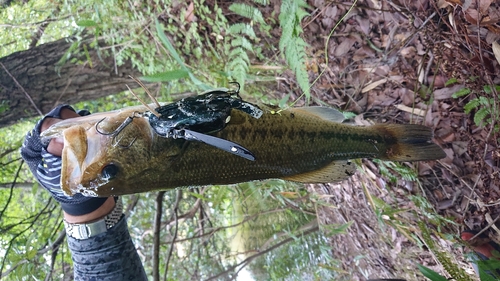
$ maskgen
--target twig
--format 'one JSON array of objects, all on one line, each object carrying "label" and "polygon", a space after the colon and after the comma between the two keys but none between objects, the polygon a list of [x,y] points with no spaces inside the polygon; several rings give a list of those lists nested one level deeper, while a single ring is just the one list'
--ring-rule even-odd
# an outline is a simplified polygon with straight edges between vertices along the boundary
[{"label": "twig", "polygon": [[129,217],[131,212],[133,211],[137,204],[140,198],[140,195],[136,194],[132,194],[134,195],[130,196],[131,200],[130,198],[131,203],[129,203],[124,213],[127,218]]},{"label": "twig", "polygon": [[[0,213],[0,218],[2,218],[5,211],[10,203],[11,200],[13,195],[13,189],[19,176],[19,174],[24,163],[24,160],[21,160],[21,164],[19,166],[18,170],[17,170],[15,175],[14,180],[11,185],[10,190],[9,196],[5,205]],[[3,264],[2,262],[2,267],[0,268],[0,272],[1,272],[3,268]]]},{"label": "twig", "polygon": [[[53,244],[38,251],[37,250],[37,255],[39,256],[44,254],[50,250],[57,250],[62,243],[64,240],[66,236],[66,232],[63,230],[56,239]],[[12,266],[7,270],[1,274],[0,278],[4,278],[17,268],[22,265],[30,262],[29,260],[25,259],[23,259],[16,264]],[[52,255],[54,259],[57,254],[57,251],[56,252],[55,256],[54,253]],[[51,271],[52,273],[53,266],[52,264],[51,267]],[[51,274],[50,272],[48,276],[52,275]]]},{"label": "twig", "polygon": [[0,166],[5,166],[17,161],[22,160],[22,158],[20,157],[18,158],[12,159],[9,161],[4,163],[0,163]]},{"label": "twig", "polygon": [[222,226],[214,228],[209,232],[199,235],[182,239],[177,239],[179,240],[167,242],[167,244],[169,244],[183,242],[201,238],[205,236],[210,236],[217,232],[218,231],[225,229],[227,229],[239,226],[250,220],[253,220],[255,217],[273,213],[286,211],[286,209],[282,209],[278,208],[277,209],[260,213],[249,216],[246,216],[241,222],[226,226]]},{"label": "twig", "polygon": [[0,62],[0,64],[7,74],[12,78],[15,83],[24,93],[27,98],[39,114],[40,116],[44,116],[43,115],[41,111],[36,105],[33,100],[26,91],[19,83],[15,77],[10,73],[4,65],[4,64]]},{"label": "twig", "polygon": [[[49,19],[47,19],[37,27],[35,32],[33,35],[31,42],[29,46],[29,49],[34,48],[37,44],[41,37],[43,35],[45,30],[50,23]],[[60,10],[60,5],[57,5],[56,9],[53,12],[51,16],[57,16],[59,13],[61,9]]]},{"label": "twig", "polygon": [[[237,270],[235,277],[247,264],[248,264],[254,259],[271,251],[278,248],[283,245],[294,240],[294,237],[290,237],[258,253],[247,258],[241,262],[229,268],[225,271],[218,274],[207,279],[206,280],[206,281],[215,280],[222,276],[227,274],[232,271],[236,268],[240,266],[242,267]],[[314,227],[302,233],[303,236],[305,236],[315,232],[319,230],[319,226]]]},{"label": "twig", "polygon": [[65,231],[61,231],[58,238],[50,248],[52,248],[53,251],[51,255],[50,271],[48,275],[46,275],[45,281],[48,281],[52,279],[52,274],[54,270],[54,267],[57,256],[59,249],[60,244],[61,244],[65,237]]},{"label": "twig", "polygon": [[9,148],[5,150],[0,154],[0,158],[2,158],[7,155],[18,150],[21,147],[19,146],[20,147],[15,147]]},{"label": "twig", "polygon": [[[0,278],[6,277],[5,276],[9,273],[4,273],[3,271],[7,257],[13,244],[16,239],[27,231],[29,230],[33,230],[33,227],[35,223],[38,219],[50,205],[52,203],[52,199],[51,197],[45,206],[40,213],[37,214],[34,219],[29,226],[14,235],[10,241],[8,246],[4,253],[4,254],[0,268]],[[5,272],[11,272],[11,270],[10,269]]]},{"label": "twig", "polygon": [[160,105],[156,99],[151,93],[145,85],[138,79],[130,75],[128,76],[135,81],[137,83],[144,89],[146,93],[152,100],[156,105],[158,108],[161,107]]},{"label": "twig", "polygon": [[63,20],[74,17],[72,16],[74,15],[67,15],[69,16],[64,16],[60,18],[48,19],[44,19],[46,20],[30,23],[25,23],[16,25],[12,24],[0,24],[0,28],[5,28],[9,27],[12,28],[25,27],[34,26],[46,23],[47,22],[54,22]]},{"label": "twig", "polygon": [[165,191],[161,191],[157,193],[156,202],[156,208],[154,224],[153,251],[153,278],[154,281],[159,281],[159,259],[160,241],[160,237],[161,219],[163,211],[162,209],[163,205],[163,200]]},{"label": "twig", "polygon": [[33,182],[23,182],[19,183],[9,182],[7,183],[0,183],[0,189],[12,188],[12,185],[16,185],[13,187],[18,188],[32,188],[34,184]]},{"label": "twig", "polygon": [[192,208],[185,213],[178,216],[176,216],[175,221],[173,217],[169,220],[162,223],[162,225],[167,226],[168,226],[173,222],[175,223],[176,221],[184,219],[188,219],[193,218],[197,211],[200,207],[201,205],[202,199],[197,199],[194,204]]},{"label": "twig", "polygon": [[182,190],[178,189],[180,190],[177,190],[176,203],[175,201],[173,212],[171,217],[173,217],[176,223],[175,226],[174,236],[173,237],[171,246],[169,250],[165,267],[164,276],[164,281],[168,280],[167,279],[168,268],[169,264],[172,254],[175,242],[175,240],[177,236],[178,228],[178,224],[177,215],[179,204],[182,198]]}]

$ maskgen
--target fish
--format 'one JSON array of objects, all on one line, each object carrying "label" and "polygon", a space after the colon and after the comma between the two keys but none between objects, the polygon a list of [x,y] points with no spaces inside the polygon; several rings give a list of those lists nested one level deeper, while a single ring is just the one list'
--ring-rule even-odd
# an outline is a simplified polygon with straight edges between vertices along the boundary
[{"label": "fish", "polygon": [[227,185],[274,178],[303,183],[324,183],[340,181],[353,175],[357,169],[351,159],[366,158],[394,161],[426,161],[442,159],[446,156],[442,148],[432,141],[432,129],[425,126],[414,124],[377,124],[370,126],[355,126],[343,123],[345,115],[333,108],[317,106],[282,109],[266,105],[259,105],[263,112],[258,119],[240,110],[231,109],[228,123],[219,131],[209,135],[238,144],[252,152],[255,159],[251,161],[205,143],[178,138],[167,138],[159,135],[143,115],[148,112],[148,107],[142,106],[129,107],[115,111],[95,114],[73,119],[67,119],[52,126],[42,133],[44,140],[62,136],[64,143],[62,154],[61,187],[66,194],[73,195],[80,193],[86,196],[106,197],[186,187],[213,185]]}]

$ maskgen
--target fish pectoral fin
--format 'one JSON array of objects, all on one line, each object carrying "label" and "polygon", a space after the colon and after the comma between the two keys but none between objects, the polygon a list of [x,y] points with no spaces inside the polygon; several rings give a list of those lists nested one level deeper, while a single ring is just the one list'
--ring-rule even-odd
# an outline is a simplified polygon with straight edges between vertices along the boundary
[{"label": "fish pectoral fin", "polygon": [[345,119],[345,116],[339,111],[333,108],[328,107],[316,106],[311,106],[309,107],[303,107],[293,108],[290,110],[294,111],[299,112],[303,114],[310,115],[312,115],[318,118],[329,121],[338,123],[342,123]]},{"label": "fish pectoral fin", "polygon": [[343,180],[353,175],[356,171],[356,167],[354,163],[347,161],[343,160],[334,161],[323,168],[313,171],[304,173],[286,177],[282,179],[286,180],[305,183],[322,183],[335,182]]}]

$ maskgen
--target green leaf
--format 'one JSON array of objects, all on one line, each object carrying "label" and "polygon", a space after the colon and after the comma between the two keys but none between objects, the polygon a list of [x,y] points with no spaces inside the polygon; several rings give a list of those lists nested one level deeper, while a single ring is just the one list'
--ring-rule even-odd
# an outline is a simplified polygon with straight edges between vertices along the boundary
[{"label": "green leaf", "polygon": [[456,98],[464,96],[470,94],[471,90],[467,88],[462,88],[464,89],[461,89],[456,92],[451,96],[454,98]]},{"label": "green leaf", "polygon": [[426,277],[433,281],[448,281],[448,279],[442,276],[436,272],[431,269],[424,266],[420,264],[417,264],[418,267],[421,273]]},{"label": "green leaf", "polygon": [[344,111],[341,113],[344,115],[345,119],[349,119],[353,118],[357,116],[358,115],[352,112]]},{"label": "green leaf", "polygon": [[472,99],[474,100],[470,100],[464,107],[464,109],[465,113],[469,113],[474,109],[480,105],[480,100],[478,99]]},{"label": "green leaf", "polygon": [[181,66],[183,70],[189,71],[186,67],[183,61],[164,33],[162,27],[162,26],[157,19],[155,20],[156,26],[156,30],[159,37],[164,46],[165,46],[176,62]]},{"label": "green leaf", "polygon": [[[485,93],[487,94],[491,94],[493,92],[492,90],[492,86],[490,85],[485,85],[483,88]],[[494,85],[496,91],[499,92],[500,92],[500,85]]]},{"label": "green leaf", "polygon": [[190,195],[198,199],[200,199],[204,201],[210,201],[210,199],[200,194],[192,192],[189,192],[189,196]]},{"label": "green leaf", "polygon": [[213,88],[209,86],[202,82],[194,76],[194,75],[185,65],[183,61],[173,46],[165,35],[163,31],[162,27],[158,20],[157,19],[155,20],[157,33],[161,41],[170,53],[176,62],[181,66],[182,70],[186,71],[187,72],[189,77],[194,84],[203,90],[209,90]]},{"label": "green leaf", "polygon": [[184,69],[177,69],[179,70],[175,70],[166,72],[157,73],[150,75],[140,77],[140,79],[146,82],[164,82],[181,79],[184,78],[189,78],[189,72]]},{"label": "green leaf", "polygon": [[8,100],[2,100],[0,103],[0,114],[1,114],[9,110],[10,110],[10,106],[9,105],[10,101]]},{"label": "green leaf", "polygon": [[455,78],[453,78],[449,79],[449,80],[445,82],[445,85],[446,87],[454,84],[458,82],[459,81]]},{"label": "green leaf", "polygon": [[95,22],[96,21],[91,20],[81,20],[76,22],[76,25],[82,27],[95,27],[99,25]]},{"label": "green leaf", "polygon": [[196,86],[205,91],[213,89],[214,88],[204,83],[195,77],[193,73],[189,72],[189,76],[191,80]]},{"label": "green leaf", "polygon": [[26,252],[26,258],[30,260],[32,259],[36,256],[37,252],[37,250],[35,249],[33,249]]},{"label": "green leaf", "polygon": [[286,94],[279,102],[278,105],[280,108],[285,108],[286,105],[291,95],[291,93]]},{"label": "green leaf", "polygon": [[484,125],[484,119],[489,115],[489,111],[488,108],[485,108],[483,107],[476,112],[474,116],[474,121],[476,125],[481,127],[482,126]]},{"label": "green leaf", "polygon": [[353,224],[353,221],[350,221],[344,224],[333,224],[321,225],[322,230],[326,230],[327,231],[327,235],[330,236],[341,234],[345,234],[347,229]]}]

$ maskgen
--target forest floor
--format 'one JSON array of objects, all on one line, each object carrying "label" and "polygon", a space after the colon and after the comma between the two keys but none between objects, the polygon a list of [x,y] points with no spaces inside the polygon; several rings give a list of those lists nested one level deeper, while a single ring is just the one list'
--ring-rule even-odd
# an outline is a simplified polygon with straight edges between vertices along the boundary
[{"label": "forest floor", "polygon": [[[353,222],[346,234],[336,235],[331,240],[334,257],[341,261],[340,267],[344,272],[345,280],[365,280],[369,278],[405,278],[409,280],[425,280],[416,267],[419,262],[447,276],[435,255],[436,251],[446,253],[449,258],[472,275],[472,271],[463,254],[468,251],[460,242],[460,232],[466,229],[482,231],[492,239],[500,241],[500,231],[494,224],[499,216],[500,188],[500,157],[498,128],[494,126],[499,119],[499,93],[489,93],[488,85],[500,85],[500,52],[493,54],[494,42],[500,38],[500,3],[490,0],[441,0],[391,1],[359,0],[345,19],[341,20],[351,7],[351,3],[341,3],[319,0],[309,0],[313,11],[303,25],[305,38],[308,44],[308,69],[311,81],[320,77],[311,88],[313,104],[326,104],[356,114],[355,123],[362,125],[377,123],[418,123],[433,128],[435,141],[446,151],[447,157],[438,161],[404,164],[418,172],[419,183],[400,178],[392,182],[381,176],[383,168],[376,162],[363,160],[359,174],[342,183],[308,187],[336,208],[324,207],[318,211],[322,224]],[[290,92],[298,88],[291,73],[277,88],[278,92]],[[483,101],[466,115],[464,106],[472,100]],[[422,227],[427,229],[435,244],[431,246],[424,242]],[[475,114],[483,114],[486,121],[480,127],[474,120]],[[459,91],[469,94],[456,98],[451,95]],[[427,207],[417,198],[425,198],[430,203]],[[273,9],[279,9],[278,2]]]}]

